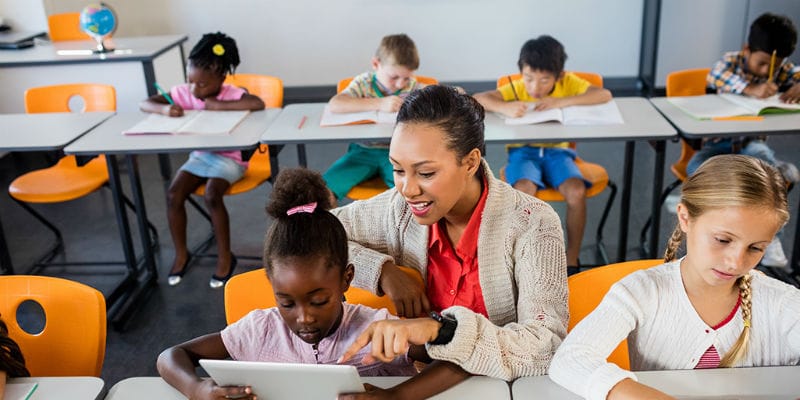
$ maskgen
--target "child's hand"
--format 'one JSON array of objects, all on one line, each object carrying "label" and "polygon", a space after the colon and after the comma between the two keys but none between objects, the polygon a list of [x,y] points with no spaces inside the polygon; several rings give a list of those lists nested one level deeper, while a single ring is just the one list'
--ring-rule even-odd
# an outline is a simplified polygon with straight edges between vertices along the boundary
[{"label": "child's hand", "polygon": [[393,390],[389,389],[383,389],[376,386],[364,383],[365,392],[361,393],[353,393],[341,394],[336,398],[339,400],[358,400],[363,399],[367,400],[372,399],[392,399],[399,398],[397,394]]},{"label": "child's hand", "polygon": [[412,319],[380,320],[372,322],[368,327],[351,345],[337,362],[342,363],[350,359],[363,348],[371,343],[371,353],[362,359],[362,364],[370,364],[377,361],[388,363],[398,357],[406,355],[411,345],[421,345],[436,339],[441,324],[431,318],[416,318]]},{"label": "child's hand", "polygon": [[163,108],[162,113],[164,115],[171,117],[180,117],[184,115],[184,111],[182,107],[178,105],[168,105]]},{"label": "child's hand", "polygon": [[398,112],[403,102],[403,98],[396,96],[389,96],[381,99],[379,105],[379,111],[386,112],[392,112],[390,113]]},{"label": "child's hand", "polygon": [[788,90],[780,96],[780,100],[786,103],[796,103],[800,102],[800,83],[794,85]]},{"label": "child's hand", "polygon": [[221,106],[223,102],[218,100],[214,97],[209,97],[204,99],[205,107],[206,110],[223,110],[222,106]]},{"label": "child's hand", "polygon": [[189,400],[201,400],[214,399],[212,400],[227,399],[255,400],[257,399],[255,395],[251,393],[251,388],[248,386],[227,386],[223,387],[216,385],[211,379],[203,379],[195,388],[189,397]]},{"label": "child's hand", "polygon": [[563,99],[559,98],[549,97],[545,97],[536,102],[534,108],[535,111],[544,111],[549,109],[560,108],[563,106]]},{"label": "child's hand", "polygon": [[743,94],[753,97],[760,98],[766,98],[776,94],[778,90],[777,85],[773,82],[765,82],[765,83],[753,85],[749,85],[743,90]]},{"label": "child's hand", "polygon": [[505,102],[499,112],[509,117],[514,118],[518,118],[523,116],[527,112],[528,108],[528,103],[519,101]]}]

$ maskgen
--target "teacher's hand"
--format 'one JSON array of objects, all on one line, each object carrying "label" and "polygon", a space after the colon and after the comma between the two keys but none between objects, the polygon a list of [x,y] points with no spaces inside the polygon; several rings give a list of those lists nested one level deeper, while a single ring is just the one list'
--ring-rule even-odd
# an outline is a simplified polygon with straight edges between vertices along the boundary
[{"label": "teacher's hand", "polygon": [[371,364],[377,361],[388,363],[398,357],[407,354],[410,345],[422,345],[437,338],[441,324],[432,318],[415,318],[417,319],[393,320],[385,320],[375,321],[370,324],[344,353],[337,362],[342,363],[350,359],[366,346],[371,344],[371,353],[365,356],[362,361],[363,364]]},{"label": "teacher's hand", "polygon": [[379,283],[381,290],[394,302],[398,317],[410,318],[424,316],[430,311],[430,305],[423,287],[414,279],[399,269],[393,262],[390,261],[383,265]]}]

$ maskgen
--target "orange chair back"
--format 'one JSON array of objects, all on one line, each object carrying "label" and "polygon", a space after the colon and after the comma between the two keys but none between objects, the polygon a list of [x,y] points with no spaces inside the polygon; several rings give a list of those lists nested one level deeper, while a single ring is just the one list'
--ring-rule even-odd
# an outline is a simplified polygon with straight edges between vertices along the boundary
[{"label": "orange chair back", "polygon": [[48,16],[48,26],[50,39],[54,42],[58,41],[87,40],[92,39],[89,35],[82,31],[80,27],[80,13],[74,12],[70,13],[55,14]]},{"label": "orange chair back", "polygon": [[114,86],[102,84],[63,84],[49,86],[37,87],[26,90],[24,96],[26,113],[70,112],[69,103],[72,98],[77,96],[83,99],[84,107],[80,112],[111,111],[116,111],[116,96]]},{"label": "orange chair back", "polygon": [[706,94],[705,90],[707,85],[706,78],[710,71],[710,68],[699,68],[697,69],[691,69],[676,71],[669,73],[666,78],[666,94],[668,97],[675,96],[696,96]]},{"label": "orange chair back", "polygon": [[[596,73],[590,72],[568,71],[583,79],[588,81],[592,86],[603,87],[603,79],[602,75]],[[499,89],[500,87],[509,83],[509,77],[512,81],[517,80],[522,78],[521,72],[509,75],[503,76],[497,79],[496,88]]]},{"label": "orange chair back", "polygon": [[[663,263],[663,259],[646,259],[612,264],[587,270],[571,276],[568,279],[569,296],[568,303],[570,318],[568,326],[568,332],[578,323],[596,308],[614,283],[631,273],[642,269],[646,269]],[[623,340],[620,344],[610,355],[607,361],[612,362],[625,369],[630,369],[627,341]]]},{"label": "orange chair back", "polygon": [[[264,269],[259,269],[233,276],[225,285],[224,297],[226,320],[228,324],[234,323],[253,310],[274,307],[276,303],[272,288]],[[366,290],[351,286],[345,294],[346,301],[352,304],[360,304],[378,309],[387,308],[392,314],[396,315],[396,310],[388,296],[377,296]],[[419,273],[411,268],[399,267],[406,273],[417,280],[422,287],[423,282]]]},{"label": "orange chair back", "polygon": [[[438,80],[432,77],[424,76],[420,76],[418,75],[413,77],[420,83],[428,85],[434,85],[438,84]],[[348,77],[350,78],[345,78],[339,81],[337,85],[337,93],[341,93],[349,85],[353,78],[354,77]]]},{"label": "orange chair back", "polygon": [[[9,336],[18,343],[26,361],[26,365],[32,376],[100,376],[104,358],[106,338],[106,307],[103,295],[97,290],[83,284],[65,279],[43,276],[11,275],[13,276],[0,276],[0,312],[9,329]],[[46,320],[43,331],[34,335],[28,333],[21,329],[16,317],[18,306],[27,299],[39,303],[44,311]]]},{"label": "orange chair back", "polygon": [[[668,74],[666,78],[666,94],[668,97],[673,96],[697,96],[706,94],[706,78],[710,71],[710,68],[698,68],[696,69],[691,69],[675,71]],[[681,153],[678,160],[671,165],[671,171],[679,180],[684,181],[687,177],[686,168],[696,150],[685,140],[681,138]]]},{"label": "orange chair back", "polygon": [[261,98],[267,108],[279,108],[283,106],[284,91],[282,82],[279,78],[272,76],[256,74],[249,74],[237,73],[226,77],[225,83],[247,89],[249,93]]}]

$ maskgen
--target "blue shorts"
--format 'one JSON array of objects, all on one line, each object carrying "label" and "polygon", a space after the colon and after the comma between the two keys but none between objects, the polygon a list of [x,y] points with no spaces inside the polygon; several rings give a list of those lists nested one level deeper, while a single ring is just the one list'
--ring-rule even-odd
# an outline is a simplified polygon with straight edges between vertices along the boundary
[{"label": "blue shorts", "polygon": [[185,171],[199,177],[208,178],[219,178],[228,181],[231,185],[242,178],[245,168],[232,159],[213,152],[199,151],[193,151],[190,155],[189,160],[180,167],[180,170]]},{"label": "blue shorts", "polygon": [[575,162],[576,152],[569,148],[558,148],[525,146],[508,149],[509,157],[505,172],[506,181],[513,186],[519,179],[527,179],[536,184],[539,189],[548,187],[557,188],[565,181],[570,178],[575,178],[583,180],[587,188],[591,187],[591,182],[585,180]]}]

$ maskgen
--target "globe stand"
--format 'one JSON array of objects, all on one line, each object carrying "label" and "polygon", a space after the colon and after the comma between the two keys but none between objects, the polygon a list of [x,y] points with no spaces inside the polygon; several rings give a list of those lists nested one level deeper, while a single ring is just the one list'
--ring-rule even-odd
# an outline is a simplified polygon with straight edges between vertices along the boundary
[{"label": "globe stand", "polygon": [[104,54],[109,53],[114,51],[115,49],[111,47],[106,47],[105,38],[106,37],[94,37],[94,38],[97,43],[96,49],[92,50],[93,54]]}]

